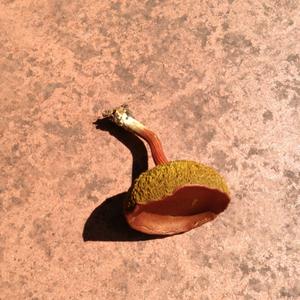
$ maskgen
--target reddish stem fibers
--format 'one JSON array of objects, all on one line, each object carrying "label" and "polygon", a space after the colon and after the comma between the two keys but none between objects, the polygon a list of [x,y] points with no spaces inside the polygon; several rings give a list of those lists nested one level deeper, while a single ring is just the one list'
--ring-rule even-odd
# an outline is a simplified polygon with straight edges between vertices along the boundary
[{"label": "reddish stem fibers", "polygon": [[105,111],[103,114],[104,117],[108,117],[115,123],[119,126],[124,128],[138,135],[145,140],[149,144],[151,151],[153,159],[156,165],[161,164],[167,163],[168,161],[164,153],[161,142],[158,138],[155,133],[148,129],[141,123],[134,118],[131,114],[129,110],[127,105],[123,105],[111,110]]},{"label": "reddish stem fibers", "polygon": [[163,149],[162,145],[159,139],[155,133],[150,130],[146,128],[139,130],[137,133],[139,136],[146,140],[150,147],[153,159],[156,165],[163,164],[168,162],[168,160],[165,155]]}]

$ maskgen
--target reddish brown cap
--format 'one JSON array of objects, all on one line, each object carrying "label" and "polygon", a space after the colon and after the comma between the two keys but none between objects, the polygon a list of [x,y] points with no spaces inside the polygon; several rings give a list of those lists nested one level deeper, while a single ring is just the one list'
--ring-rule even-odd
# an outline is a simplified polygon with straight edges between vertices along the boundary
[{"label": "reddish brown cap", "polygon": [[139,231],[149,234],[169,235],[188,231],[205,223],[212,220],[220,213],[226,209],[230,200],[227,194],[216,189],[212,189],[199,185],[194,184],[192,185],[185,185],[176,189],[173,194],[165,197],[160,200],[151,202],[146,204],[137,204],[131,209],[127,209],[127,202],[125,205],[125,214],[128,224],[133,228]]}]

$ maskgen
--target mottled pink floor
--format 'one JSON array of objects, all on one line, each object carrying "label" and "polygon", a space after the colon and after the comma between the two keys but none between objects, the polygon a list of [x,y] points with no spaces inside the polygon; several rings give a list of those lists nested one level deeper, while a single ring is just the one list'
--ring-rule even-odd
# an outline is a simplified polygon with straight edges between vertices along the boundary
[{"label": "mottled pink floor", "polygon": [[[1,0],[0,5],[0,121],[1,138],[0,219],[0,299],[144,299],[148,300],[197,299],[300,299],[299,229],[300,125],[299,119],[300,87],[300,4],[297,0],[235,1],[154,1],[65,1]],[[129,230],[120,215],[120,204],[132,181],[147,165],[145,149],[141,141],[106,123],[97,127],[93,124],[102,110],[128,102],[136,117],[159,135],[170,159],[191,159],[214,166],[226,177],[231,190],[232,201],[228,210],[213,222],[184,234],[161,239],[152,239]],[[154,166],[150,156],[149,167]]]}]

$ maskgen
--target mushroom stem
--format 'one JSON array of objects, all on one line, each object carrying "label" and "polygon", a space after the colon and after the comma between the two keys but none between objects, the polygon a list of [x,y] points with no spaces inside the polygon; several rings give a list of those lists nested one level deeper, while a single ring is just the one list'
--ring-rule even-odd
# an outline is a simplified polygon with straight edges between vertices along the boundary
[{"label": "mushroom stem", "polygon": [[103,116],[111,119],[114,123],[123,128],[139,136],[145,140],[149,144],[153,159],[156,165],[163,164],[169,161],[168,160],[165,155],[160,141],[156,134],[152,131],[148,129],[141,123],[134,118],[130,112],[127,105],[123,105],[114,109],[103,112]]}]

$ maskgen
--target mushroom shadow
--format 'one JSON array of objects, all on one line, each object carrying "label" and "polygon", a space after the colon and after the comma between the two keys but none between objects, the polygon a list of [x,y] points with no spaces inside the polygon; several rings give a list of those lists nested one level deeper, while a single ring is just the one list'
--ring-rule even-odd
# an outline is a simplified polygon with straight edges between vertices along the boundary
[{"label": "mushroom shadow", "polygon": [[[149,235],[139,232],[133,229],[127,224],[123,211],[123,204],[129,192],[124,192],[108,198],[93,211],[85,223],[82,236],[84,241],[138,241],[161,238],[164,236]],[[132,170],[132,183],[140,174],[148,169],[148,157],[147,150],[141,139],[113,123],[107,119],[100,119],[94,122],[96,129],[107,131],[127,147],[130,151],[133,157]]]}]

